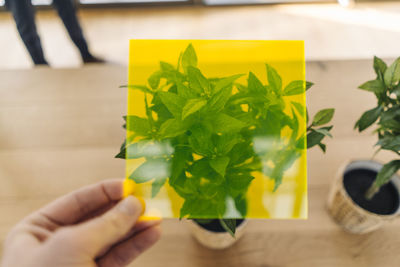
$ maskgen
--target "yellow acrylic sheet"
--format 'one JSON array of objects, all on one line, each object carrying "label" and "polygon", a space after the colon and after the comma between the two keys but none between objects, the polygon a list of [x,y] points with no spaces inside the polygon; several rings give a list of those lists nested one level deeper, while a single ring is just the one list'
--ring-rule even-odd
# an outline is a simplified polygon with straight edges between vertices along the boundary
[{"label": "yellow acrylic sheet", "polygon": [[128,92],[128,113],[126,119],[127,138],[126,143],[126,178],[124,188],[126,194],[133,194],[146,203],[144,217],[191,218],[307,218],[307,211],[305,79],[304,41],[187,40],[130,40]]}]

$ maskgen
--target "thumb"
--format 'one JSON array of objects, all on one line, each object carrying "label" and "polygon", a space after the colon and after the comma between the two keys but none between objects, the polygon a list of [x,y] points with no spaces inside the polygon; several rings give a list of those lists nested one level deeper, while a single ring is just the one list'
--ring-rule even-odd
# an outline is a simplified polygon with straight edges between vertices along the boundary
[{"label": "thumb", "polygon": [[83,248],[93,257],[97,256],[103,249],[112,245],[120,240],[132,229],[139,217],[142,211],[142,206],[139,200],[132,196],[128,196],[128,197],[119,202],[117,205],[102,215],[91,220],[70,228],[70,229],[66,231],[69,239],[73,239],[75,244],[79,244]]}]

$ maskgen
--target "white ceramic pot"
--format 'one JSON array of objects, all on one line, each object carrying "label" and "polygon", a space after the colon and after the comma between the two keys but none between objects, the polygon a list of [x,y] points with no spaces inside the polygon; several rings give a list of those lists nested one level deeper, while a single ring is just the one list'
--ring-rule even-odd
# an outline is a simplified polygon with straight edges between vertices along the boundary
[{"label": "white ceramic pot", "polygon": [[[369,160],[360,160],[356,161],[353,161],[343,166],[339,171],[330,190],[327,205],[328,211],[335,222],[348,232],[359,234],[367,233],[375,230],[379,228],[388,221],[390,221],[398,217],[400,212],[399,208],[393,214],[387,215],[382,215],[374,213],[364,209],[354,202],[352,198],[349,195],[344,187],[343,179],[345,174],[350,171],[358,169],[364,169],[378,172],[382,168],[382,164]],[[394,175],[391,181],[399,193],[400,191],[400,178],[398,175]]]},{"label": "white ceramic pot", "polygon": [[202,227],[195,222],[191,220],[187,220],[187,224],[192,234],[199,243],[208,248],[213,249],[224,249],[230,247],[242,237],[248,221],[244,220],[236,229],[235,238],[230,235],[229,233],[225,232],[216,232],[210,231]]}]

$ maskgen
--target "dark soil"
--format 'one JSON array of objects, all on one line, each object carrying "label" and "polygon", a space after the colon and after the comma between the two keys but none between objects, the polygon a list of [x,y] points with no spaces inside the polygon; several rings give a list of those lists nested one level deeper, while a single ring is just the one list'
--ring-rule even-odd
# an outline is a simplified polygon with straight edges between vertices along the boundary
[{"label": "dark soil", "polygon": [[[211,222],[207,223],[198,223],[196,220],[195,222],[199,225],[207,230],[214,232],[226,232],[226,231],[221,225],[218,219],[213,219],[215,220],[211,220]],[[243,219],[237,219],[236,221],[236,225],[237,227],[245,220]]]},{"label": "dark soil", "polygon": [[356,203],[362,208],[373,213],[381,215],[389,215],[395,213],[398,209],[400,203],[399,197],[399,193],[393,183],[391,182],[381,187],[380,191],[370,200],[365,199],[365,193],[376,178],[377,172],[371,170],[365,169],[357,169],[345,173],[343,181],[346,190],[348,194],[353,200]]}]

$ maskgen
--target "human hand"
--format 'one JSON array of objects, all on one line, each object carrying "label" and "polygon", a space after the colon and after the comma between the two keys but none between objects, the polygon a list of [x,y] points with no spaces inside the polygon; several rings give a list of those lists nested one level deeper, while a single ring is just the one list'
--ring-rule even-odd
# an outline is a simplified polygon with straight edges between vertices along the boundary
[{"label": "human hand", "polygon": [[110,180],[82,188],[58,199],[27,217],[20,222],[12,229],[5,242],[4,249],[2,267],[90,267],[94,266],[107,267],[120,267],[125,266],[156,242],[160,236],[159,221],[137,221],[142,211],[142,206],[136,197],[130,196],[122,200],[123,195],[122,180]]}]

